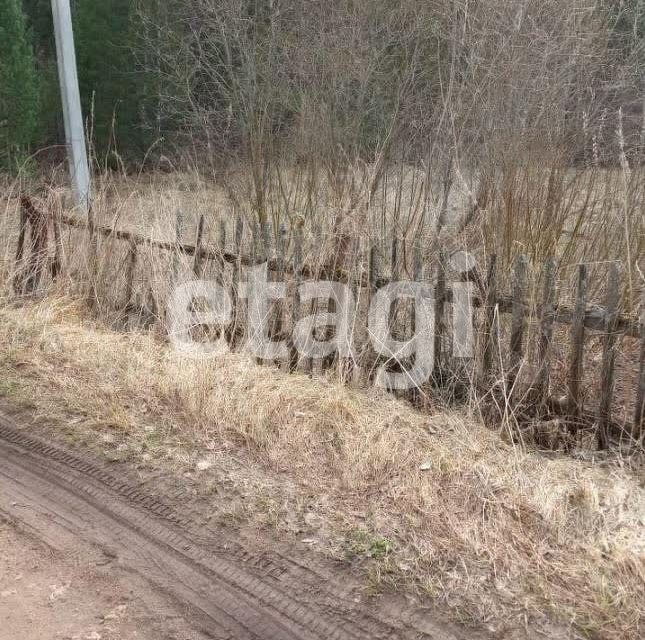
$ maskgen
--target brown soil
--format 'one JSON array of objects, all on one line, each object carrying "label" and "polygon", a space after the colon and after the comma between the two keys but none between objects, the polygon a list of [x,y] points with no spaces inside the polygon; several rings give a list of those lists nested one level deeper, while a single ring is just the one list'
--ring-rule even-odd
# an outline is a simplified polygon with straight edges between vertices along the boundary
[{"label": "brown soil", "polygon": [[119,569],[110,558],[77,540],[58,538],[55,548],[43,543],[33,532],[25,530],[20,524],[20,511],[30,506],[16,503],[8,506],[2,504],[1,512],[6,507],[6,519],[0,520],[0,621],[0,640],[156,640],[160,638],[202,638],[193,633],[178,612],[173,611],[171,605],[153,594],[139,578]]},{"label": "brown soil", "polygon": [[97,462],[33,437],[9,418],[0,414],[0,541],[3,545],[0,580],[0,638],[92,640],[127,638],[218,638],[223,640],[282,639],[434,638],[438,640],[476,637],[435,621],[432,616],[391,598],[365,602],[356,583],[337,568],[302,561],[296,550],[250,548],[182,509],[182,498],[159,498]]}]

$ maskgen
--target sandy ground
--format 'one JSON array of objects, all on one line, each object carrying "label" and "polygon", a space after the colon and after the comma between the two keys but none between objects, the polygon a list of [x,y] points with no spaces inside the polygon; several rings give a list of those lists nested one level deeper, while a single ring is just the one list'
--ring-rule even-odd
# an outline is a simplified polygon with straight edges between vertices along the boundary
[{"label": "sandy ground", "polygon": [[128,639],[181,640],[265,640],[318,640],[326,637],[341,640],[421,640],[460,640],[490,637],[447,623],[427,607],[419,607],[396,597],[363,599],[361,585],[334,563],[316,563],[295,548],[274,544],[266,549],[244,545],[215,522],[210,527],[203,519],[203,512],[182,511],[187,495],[161,500],[137,482],[126,481],[127,475],[86,456],[80,457],[29,435],[0,414],[0,547],[3,551],[0,567],[0,640],[123,640]]},{"label": "sandy ground", "polygon": [[156,636],[149,635],[148,625],[151,615],[131,588],[122,584],[109,575],[109,569],[100,566],[100,560],[86,555],[77,555],[71,549],[69,554],[60,554],[9,523],[0,521],[0,640],[151,640]]}]

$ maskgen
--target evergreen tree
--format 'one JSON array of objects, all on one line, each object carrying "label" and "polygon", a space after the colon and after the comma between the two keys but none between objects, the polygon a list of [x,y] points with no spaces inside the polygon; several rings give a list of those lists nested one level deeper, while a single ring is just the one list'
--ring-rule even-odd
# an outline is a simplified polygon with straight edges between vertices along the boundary
[{"label": "evergreen tree", "polygon": [[134,13],[133,0],[76,0],[74,7],[74,24],[80,89],[85,117],[91,118],[97,152],[102,158],[109,149],[136,154],[145,146],[140,127],[140,105],[143,99],[143,86],[136,74],[132,40],[133,34],[131,23]]},{"label": "evergreen tree", "polygon": [[33,52],[22,7],[21,0],[0,0],[0,165],[16,168],[34,141],[34,137],[38,128],[39,96],[39,87]]},{"label": "evergreen tree", "polygon": [[51,0],[22,0],[33,47],[35,62],[39,79],[40,99],[39,125],[36,136],[40,146],[59,145],[64,138],[64,129],[57,63]]},{"label": "evergreen tree", "polygon": [[34,50],[37,61],[48,59],[55,60],[56,52],[52,13],[52,5],[51,0],[22,0],[22,5],[27,21],[28,26],[31,33]]}]

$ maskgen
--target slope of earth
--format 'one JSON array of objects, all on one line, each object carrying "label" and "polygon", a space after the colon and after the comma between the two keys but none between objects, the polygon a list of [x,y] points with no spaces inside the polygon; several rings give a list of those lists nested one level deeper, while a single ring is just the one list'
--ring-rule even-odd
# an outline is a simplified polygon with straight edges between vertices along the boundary
[{"label": "slope of earth", "polygon": [[298,596],[321,602],[316,584],[340,584],[350,591],[342,606],[333,588],[324,607],[355,619],[354,606],[404,630],[431,624],[425,633],[455,632],[437,612],[468,629],[466,637],[487,632],[498,638],[635,638],[641,634],[645,598],[643,466],[638,459],[573,460],[556,454],[549,457],[511,447],[467,414],[442,411],[427,416],[386,395],[347,388],[331,380],[307,378],[253,365],[240,354],[209,361],[193,361],[173,352],[155,333],[114,333],[89,318],[81,305],[71,299],[50,299],[40,304],[0,305],[0,397],[31,433],[62,441],[83,459],[89,451],[108,465],[108,474],[172,507],[193,527],[192,536],[207,535],[208,544],[222,552],[234,549],[240,562],[250,553],[256,568],[299,588]]}]

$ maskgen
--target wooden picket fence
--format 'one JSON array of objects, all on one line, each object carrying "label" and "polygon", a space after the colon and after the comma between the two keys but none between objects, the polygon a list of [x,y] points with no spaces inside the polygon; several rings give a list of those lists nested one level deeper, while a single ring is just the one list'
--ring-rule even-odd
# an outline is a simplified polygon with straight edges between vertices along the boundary
[{"label": "wooden picket fence", "polygon": [[[492,255],[484,281],[474,269],[461,275],[461,280],[474,283],[477,292],[472,299],[473,309],[481,312],[482,319],[477,325],[479,352],[465,379],[466,384],[507,407],[522,406],[516,413],[534,420],[559,416],[574,432],[582,425],[593,428],[601,448],[607,448],[613,434],[628,432],[632,442],[643,443],[645,410],[645,291],[639,319],[620,314],[621,275],[617,264],[609,266],[604,306],[588,305],[587,294],[589,277],[586,265],[578,265],[575,302],[571,307],[557,302],[556,260],[548,260],[542,267],[541,301],[530,305],[528,294],[528,259],[521,255],[515,263],[510,294],[499,291],[497,259]],[[306,265],[303,260],[302,228],[290,229],[292,248],[289,259],[286,254],[287,229],[283,226],[275,234],[268,226],[251,228],[252,250],[245,256],[242,249],[244,222],[238,217],[232,236],[233,251],[227,251],[227,228],[221,223],[218,249],[204,243],[205,219],[200,217],[194,244],[183,241],[178,223],[175,242],[157,240],[129,231],[94,224],[91,213],[87,220],[67,215],[51,216],[39,211],[28,198],[23,198],[16,259],[15,291],[22,293],[33,292],[48,271],[54,280],[61,274],[63,253],[61,224],[84,233],[89,247],[89,270],[95,268],[100,237],[127,243],[124,308],[131,310],[135,305],[133,292],[140,252],[151,249],[191,258],[194,277],[201,278],[208,267],[223,273],[228,264],[233,270],[233,282],[239,281],[245,267],[267,262],[270,280],[291,282],[290,302],[273,318],[270,335],[288,337],[284,324],[293,326],[302,312],[297,286],[308,279],[340,281],[364,293],[368,304],[378,289],[390,282],[405,278],[432,283],[435,299],[435,366],[431,385],[445,384],[445,371],[455,365],[446,352],[447,305],[454,301],[454,288],[447,284],[444,253],[433,278],[426,275],[420,250],[414,249],[411,274],[399,273],[401,241],[395,238],[391,244],[391,269],[389,278],[379,275],[378,252],[374,246],[366,250],[366,268],[358,269],[339,264]],[[638,341],[637,371],[633,394],[633,416],[617,425],[612,414],[615,384],[617,344],[623,335]],[[586,336],[591,331],[600,336],[603,345],[595,408],[584,407],[583,388]],[[568,325],[568,353],[564,396],[557,397],[552,393],[553,348],[557,325]],[[234,320],[226,335],[233,348],[241,345],[245,329],[242,303],[234,289]],[[379,358],[370,360],[367,367],[345,362],[339,363],[332,358],[323,365],[329,367],[336,361],[345,377],[359,379],[362,371],[368,384]],[[528,355],[527,345],[529,321],[537,326],[537,347],[528,382],[520,384],[519,379]],[[301,362],[292,346],[288,368],[312,371],[312,360]],[[503,343],[500,322],[507,316],[508,331]],[[168,279],[177,280],[177,263],[174,259]],[[50,237],[54,244],[53,258],[46,259]],[[313,301],[311,312],[320,310],[321,301]],[[504,355],[505,365],[500,372],[499,353]],[[418,402],[419,389],[408,396]],[[395,322],[395,305],[390,320]],[[398,362],[394,368],[408,365]]]}]

